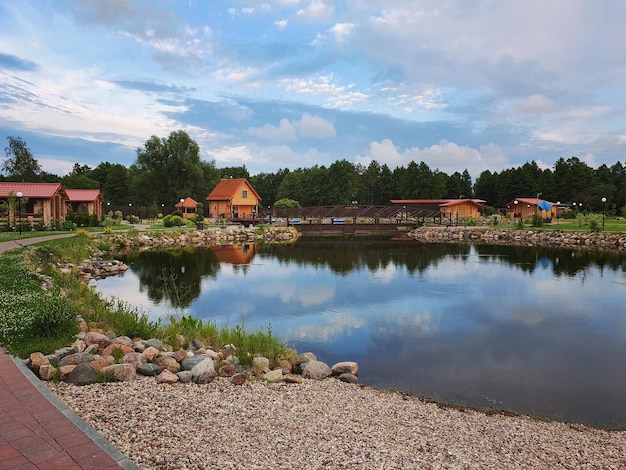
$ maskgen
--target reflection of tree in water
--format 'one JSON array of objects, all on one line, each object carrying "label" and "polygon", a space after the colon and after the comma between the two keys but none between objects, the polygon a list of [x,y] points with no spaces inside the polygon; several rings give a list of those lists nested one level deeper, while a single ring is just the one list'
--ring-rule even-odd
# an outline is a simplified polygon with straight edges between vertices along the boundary
[{"label": "reflection of tree in water", "polygon": [[174,308],[187,308],[193,300],[200,296],[201,279],[208,276],[215,278],[220,268],[220,262],[210,250],[202,248],[190,247],[178,247],[174,249],[164,249],[127,253],[119,257],[132,267],[133,272],[138,276],[140,283],[140,292],[146,292],[151,300],[158,303],[168,299]]},{"label": "reflection of tree in water", "polygon": [[308,241],[298,240],[295,244],[285,245],[267,245],[259,248],[259,253],[272,255],[282,262],[295,262],[300,265],[319,267],[328,267],[334,272],[340,274],[346,274],[351,271],[366,268],[372,271],[383,269],[390,266],[405,267],[411,273],[425,271],[430,265],[436,265],[444,258],[450,256],[466,260],[471,249],[466,245],[424,244],[413,241],[351,241],[347,242],[327,241]]},{"label": "reflection of tree in water", "polygon": [[562,276],[573,277],[581,273],[584,277],[589,269],[595,266],[601,270],[608,269],[614,272],[624,272],[626,268],[626,256],[621,252],[599,251],[585,249],[581,250],[563,248],[543,247],[533,247],[493,245],[475,245],[476,251],[482,259],[491,259],[506,262],[525,272],[533,273],[538,268],[550,268],[553,274],[558,277]]}]

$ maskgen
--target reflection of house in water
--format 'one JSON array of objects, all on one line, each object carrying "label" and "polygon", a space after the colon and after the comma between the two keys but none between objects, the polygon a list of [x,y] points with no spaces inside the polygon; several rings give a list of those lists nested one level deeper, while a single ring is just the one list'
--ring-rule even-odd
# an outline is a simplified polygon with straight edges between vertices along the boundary
[{"label": "reflection of house in water", "polygon": [[256,253],[256,245],[253,243],[246,243],[242,244],[225,245],[215,246],[210,246],[211,251],[216,255],[220,262],[236,265],[249,264]]}]

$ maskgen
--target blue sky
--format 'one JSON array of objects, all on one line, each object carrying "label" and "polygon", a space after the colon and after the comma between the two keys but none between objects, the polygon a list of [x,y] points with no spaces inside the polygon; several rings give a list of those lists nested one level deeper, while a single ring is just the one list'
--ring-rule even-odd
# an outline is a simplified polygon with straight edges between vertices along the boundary
[{"label": "blue sky", "polygon": [[136,160],[136,150],[152,136],[167,137],[172,131],[185,130],[201,147],[201,158],[222,167],[245,165],[251,174],[330,164],[339,159],[366,165],[373,160],[395,167],[421,161],[448,174],[467,169],[474,179],[484,170],[499,171],[534,160],[547,169],[560,157],[578,156],[592,167],[626,161],[626,27],[626,2],[615,0],[593,2],[586,0],[277,0],[259,1],[3,0],[0,4],[0,137],[22,136],[45,170],[63,176],[76,162],[94,167],[104,161],[129,165]]}]

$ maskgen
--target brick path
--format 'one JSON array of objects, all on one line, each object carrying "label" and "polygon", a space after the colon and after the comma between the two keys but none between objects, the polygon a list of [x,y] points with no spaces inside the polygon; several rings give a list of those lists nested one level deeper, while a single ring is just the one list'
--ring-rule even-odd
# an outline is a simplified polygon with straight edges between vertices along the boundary
[{"label": "brick path", "polygon": [[139,468],[97,434],[93,428],[79,418],[56,397],[43,386],[35,376],[19,359],[15,360],[0,347],[0,470],[27,469],[53,470],[94,469],[135,469]]}]

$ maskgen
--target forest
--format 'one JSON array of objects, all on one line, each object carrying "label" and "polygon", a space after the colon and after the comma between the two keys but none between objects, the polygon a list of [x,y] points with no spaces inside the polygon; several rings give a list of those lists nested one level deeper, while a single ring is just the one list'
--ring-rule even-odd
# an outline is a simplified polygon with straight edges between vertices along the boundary
[{"label": "forest", "polygon": [[149,208],[174,205],[182,197],[190,197],[202,203],[221,178],[247,178],[262,198],[263,206],[272,207],[277,200],[288,199],[296,201],[302,206],[338,205],[355,203],[362,204],[389,205],[391,199],[421,199],[476,198],[484,200],[489,208],[502,208],[515,197],[536,197],[563,204],[582,203],[582,210],[600,211],[605,210],[607,214],[626,215],[626,166],[620,162],[592,168],[577,157],[558,158],[551,169],[541,169],[534,160],[519,167],[498,171],[484,171],[475,177],[465,169],[449,174],[431,168],[424,162],[412,162],[392,169],[375,161],[366,166],[351,163],[343,158],[326,167],[316,165],[310,168],[280,169],[275,172],[250,175],[245,165],[218,168],[215,163],[202,160],[199,145],[184,131],[175,131],[165,138],[152,136],[137,151],[136,160],[129,166],[104,162],[94,168],[76,163],[69,174],[62,176],[44,172],[25,141],[19,137],[7,136],[6,156],[1,165],[0,181],[59,182],[67,189],[101,189],[105,203],[112,205],[130,205]]}]

